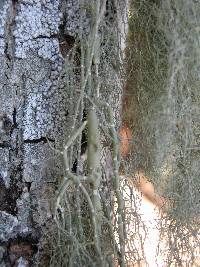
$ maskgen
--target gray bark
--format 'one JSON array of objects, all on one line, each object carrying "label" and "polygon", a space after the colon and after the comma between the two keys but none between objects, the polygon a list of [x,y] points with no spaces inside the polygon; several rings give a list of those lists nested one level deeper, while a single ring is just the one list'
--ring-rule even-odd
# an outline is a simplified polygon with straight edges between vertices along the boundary
[{"label": "gray bark", "polygon": [[59,26],[61,22],[61,14],[59,1],[36,1],[22,0],[20,1],[1,1],[0,38],[0,63],[1,97],[0,102],[1,126],[0,151],[1,155],[0,162],[0,237],[2,251],[0,261],[3,266],[24,266],[26,265],[17,261],[30,260],[37,250],[34,244],[38,244],[42,234],[42,230],[52,217],[52,211],[50,205],[50,200],[55,189],[55,182],[61,171],[59,167],[61,163],[47,142],[46,136],[54,146],[62,145],[63,133],[66,128],[66,117],[67,93],[58,84],[58,77],[64,61],[59,50]]},{"label": "gray bark", "polygon": [[[73,43],[73,39],[76,34],[79,19],[78,14],[78,1],[40,0],[2,0],[0,4],[0,126],[0,266],[28,266],[36,259],[44,258],[49,246],[44,243],[45,237],[51,227],[53,220],[53,199],[57,182],[63,173],[62,158],[50,146],[61,149],[66,138],[70,133],[72,124],[71,117],[74,104],[77,98],[76,93],[65,89],[66,79],[60,79],[60,75],[64,65],[64,59]],[[118,90],[116,96],[110,99],[113,106],[119,106],[120,100],[120,94]],[[109,92],[104,96],[108,101]],[[87,19],[84,27],[87,29]],[[117,113],[117,120],[119,120],[119,113]],[[105,74],[109,70],[105,68]]]}]

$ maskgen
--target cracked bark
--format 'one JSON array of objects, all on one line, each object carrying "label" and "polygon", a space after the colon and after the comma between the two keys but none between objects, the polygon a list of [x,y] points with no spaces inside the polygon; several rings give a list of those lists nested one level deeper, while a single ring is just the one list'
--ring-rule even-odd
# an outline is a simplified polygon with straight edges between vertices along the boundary
[{"label": "cracked bark", "polygon": [[[59,0],[46,1],[36,0],[5,0],[0,2],[0,126],[0,266],[35,266],[36,262],[45,267],[45,261],[48,256],[48,246],[45,242],[45,238],[52,226],[52,202],[55,192],[57,179],[63,174],[62,158],[49,146],[49,142],[57,149],[62,148],[64,140],[69,133],[72,122],[69,118],[69,111],[74,104],[69,101],[70,92],[64,91],[64,85],[58,82],[58,78],[63,67],[65,56],[74,43],[74,38],[70,32],[66,33],[66,25],[70,25],[70,21],[66,21],[65,1]],[[77,6],[72,4],[71,10],[76,14]]]},{"label": "cracked bark", "polygon": [[[30,266],[31,263],[36,263],[36,257],[33,256],[37,254],[39,243],[42,242],[41,233],[51,225],[52,217],[52,213],[50,200],[53,196],[55,188],[55,181],[62,171],[62,162],[49,147],[48,142],[53,144],[59,146],[62,144],[63,135],[65,124],[61,120],[58,124],[59,113],[63,111],[66,97],[62,97],[62,101],[57,97],[59,89],[55,81],[57,77],[52,78],[53,70],[57,69],[63,64],[62,58],[52,45],[46,48],[53,51],[47,51],[47,57],[54,55],[54,58],[47,59],[42,54],[38,55],[39,46],[36,43],[33,48],[32,43],[42,36],[44,40],[49,39],[50,41],[55,40],[55,47],[57,44],[59,19],[57,19],[57,25],[52,26],[53,29],[50,37],[42,33],[38,32],[38,36],[34,36],[29,33],[28,18],[24,19],[28,11],[34,11],[34,3],[29,5],[28,1],[16,1],[1,1],[0,37],[3,45],[0,48],[0,91],[1,95],[0,104],[0,266]],[[26,43],[29,39],[29,46],[21,57],[17,51],[20,51],[19,36],[22,44]],[[53,97],[49,97],[45,95],[46,89],[52,90]],[[42,6],[38,10],[40,16],[43,15]],[[53,20],[53,11],[49,5],[49,10]],[[57,108],[52,108],[52,98]],[[59,5],[57,5],[57,17],[59,17]],[[58,133],[58,126],[63,129]],[[22,35],[24,30],[27,31],[25,36]],[[45,115],[50,113],[49,117]],[[46,101],[42,100],[46,97]]]}]

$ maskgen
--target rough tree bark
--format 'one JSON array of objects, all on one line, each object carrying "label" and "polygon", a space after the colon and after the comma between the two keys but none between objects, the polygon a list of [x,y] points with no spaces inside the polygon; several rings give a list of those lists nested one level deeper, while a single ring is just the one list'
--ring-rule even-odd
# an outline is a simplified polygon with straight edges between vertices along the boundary
[{"label": "rough tree bark", "polygon": [[[0,266],[29,266],[36,258],[40,258],[39,254],[45,255],[46,251],[42,252],[43,240],[46,232],[52,222],[52,200],[55,192],[56,182],[63,172],[62,160],[49,145],[58,149],[62,147],[70,132],[71,122],[70,111],[74,104],[75,98],[71,102],[70,91],[65,89],[65,82],[59,81],[60,74],[63,69],[64,59],[74,42],[74,36],[79,18],[77,16],[78,1],[50,0],[0,0],[0,7],[0,130]],[[120,95],[117,91],[119,97],[115,103],[110,103],[115,107],[120,105]]]}]

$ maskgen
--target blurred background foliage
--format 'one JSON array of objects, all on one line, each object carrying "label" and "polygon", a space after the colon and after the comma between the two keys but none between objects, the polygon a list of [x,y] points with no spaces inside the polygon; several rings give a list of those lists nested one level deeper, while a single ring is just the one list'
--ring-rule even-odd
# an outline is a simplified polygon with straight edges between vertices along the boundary
[{"label": "blurred background foliage", "polygon": [[[200,122],[199,118],[200,112],[200,77],[199,73],[200,67],[200,1],[189,0],[185,1],[181,0],[135,0],[130,3],[129,18],[129,29],[126,52],[127,64],[127,81],[124,94],[123,105],[123,123],[132,130],[131,151],[128,159],[123,163],[127,176],[141,171],[148,180],[153,183],[157,192],[168,200],[170,204],[162,221],[162,232],[166,236],[169,243],[168,259],[169,267],[172,262],[178,266],[193,266],[194,252],[199,246],[200,187]],[[188,251],[188,259],[183,260],[179,250]],[[190,237],[194,241],[192,245],[189,241]]]}]

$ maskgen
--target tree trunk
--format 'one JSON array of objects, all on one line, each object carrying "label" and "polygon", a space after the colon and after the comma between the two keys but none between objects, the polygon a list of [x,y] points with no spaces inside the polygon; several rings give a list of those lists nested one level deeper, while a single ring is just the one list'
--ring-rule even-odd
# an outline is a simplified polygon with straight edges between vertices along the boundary
[{"label": "tree trunk", "polygon": [[[49,257],[49,245],[46,237],[52,228],[53,222],[55,189],[64,172],[62,156],[57,151],[62,149],[72,132],[72,128],[84,119],[84,110],[89,104],[83,104],[74,121],[75,108],[80,92],[79,80],[80,76],[79,70],[74,77],[70,71],[64,71],[67,67],[67,60],[79,32],[80,12],[79,1],[49,0],[2,0],[0,4],[0,91],[1,95],[0,102],[0,266],[26,266],[41,264],[48,266],[45,256]],[[109,64],[101,69],[101,74],[107,77],[107,86],[101,95],[102,99],[113,107],[114,111],[116,128],[119,127],[120,119],[119,111],[122,86],[117,78],[117,72]],[[83,23],[83,35],[87,36],[87,27],[91,20],[86,18],[88,14],[85,10],[82,17]],[[74,66],[80,67],[79,57],[80,51],[76,50]],[[77,154],[76,150],[72,151],[71,164],[72,168]],[[113,51],[108,55],[104,55],[110,61]],[[82,1],[90,8],[90,1]],[[119,62],[114,62],[114,66],[117,70]],[[108,146],[106,152],[111,150]],[[116,82],[112,78],[116,76]]]}]

